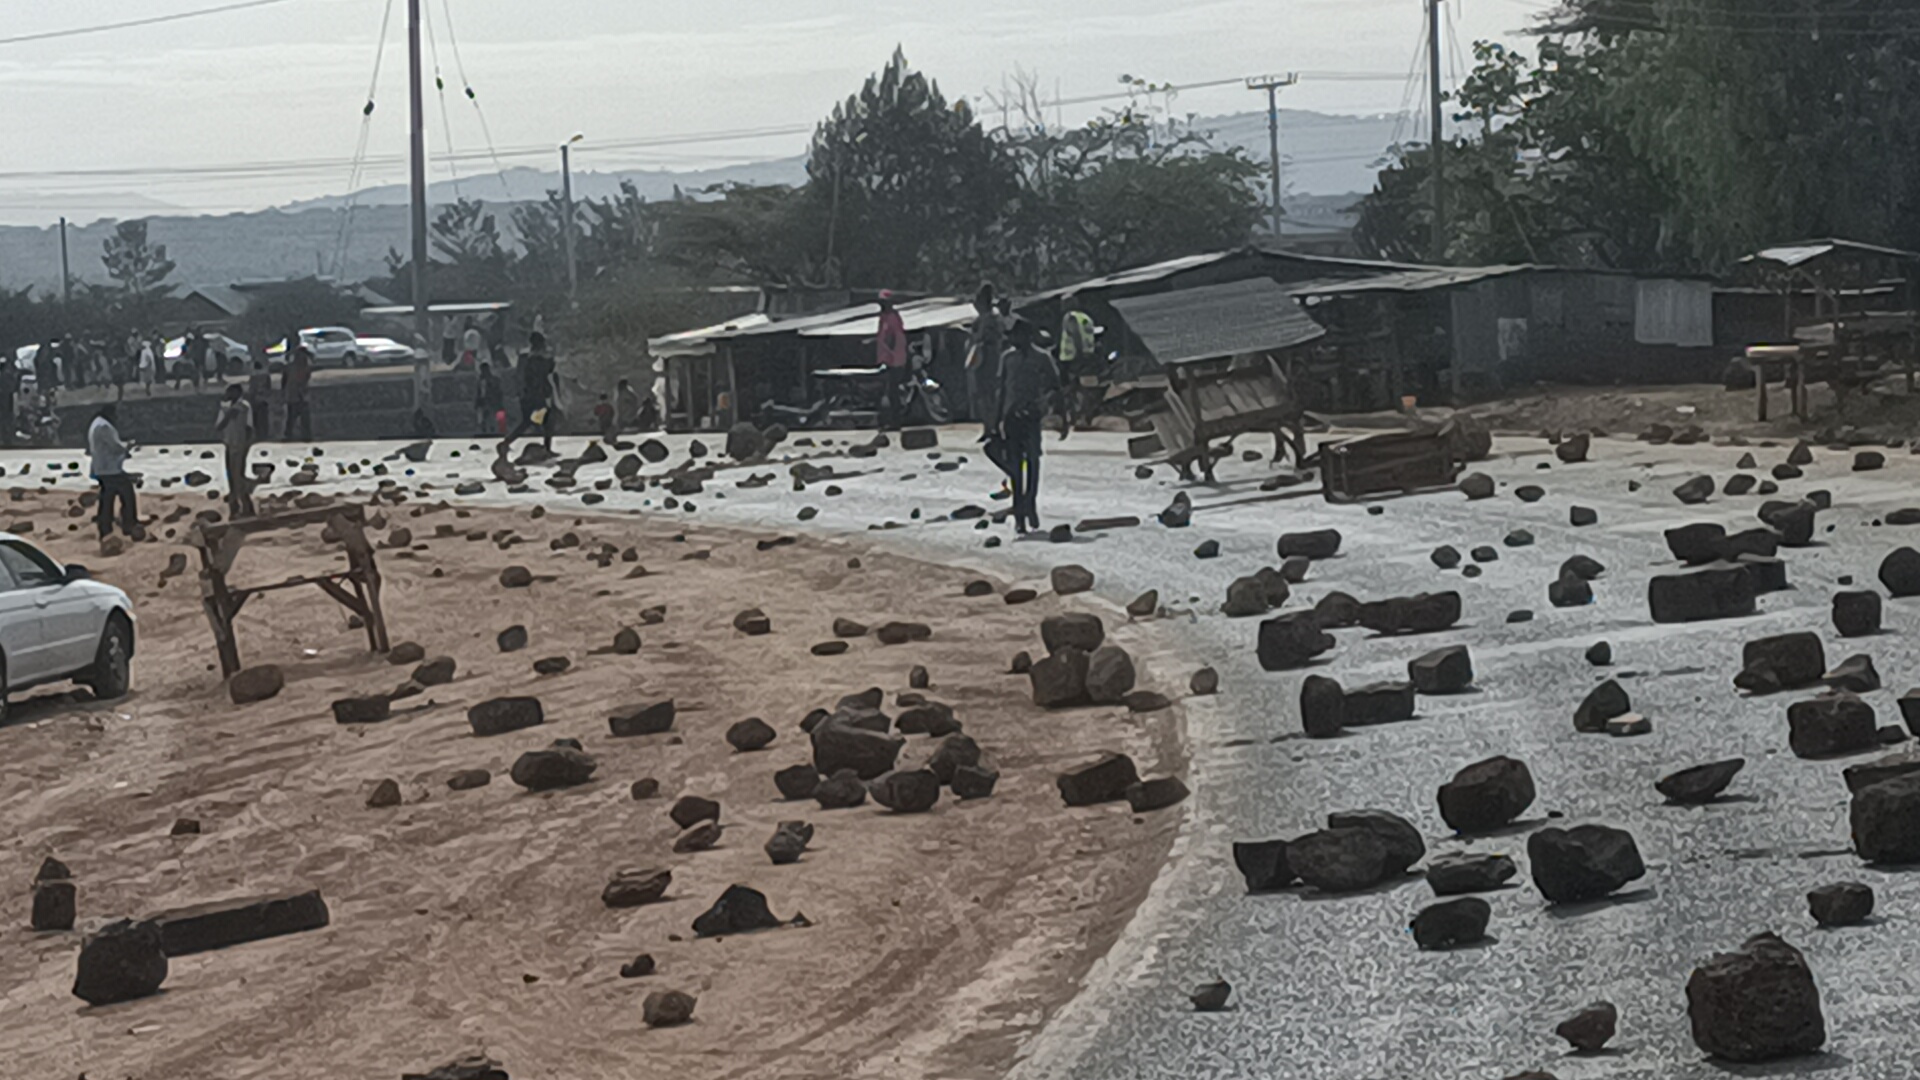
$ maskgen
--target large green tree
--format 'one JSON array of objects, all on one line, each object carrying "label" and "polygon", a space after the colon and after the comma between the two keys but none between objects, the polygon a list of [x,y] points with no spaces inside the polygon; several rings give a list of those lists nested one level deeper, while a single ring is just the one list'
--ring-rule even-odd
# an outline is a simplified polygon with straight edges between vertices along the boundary
[{"label": "large green tree", "polygon": [[154,321],[161,313],[176,286],[166,281],[177,267],[168,256],[166,245],[150,243],[146,220],[118,222],[112,236],[104,240],[102,260],[109,278],[115,283],[118,294],[113,304],[115,316],[131,325],[145,325]]},{"label": "large green tree", "polygon": [[912,68],[898,49],[887,65],[816,128],[807,163],[809,212],[794,224],[817,240],[847,284],[882,287],[942,287],[985,264],[1005,209],[1018,192],[1018,174],[1006,151],[986,133],[965,101],[949,102],[932,80]]}]

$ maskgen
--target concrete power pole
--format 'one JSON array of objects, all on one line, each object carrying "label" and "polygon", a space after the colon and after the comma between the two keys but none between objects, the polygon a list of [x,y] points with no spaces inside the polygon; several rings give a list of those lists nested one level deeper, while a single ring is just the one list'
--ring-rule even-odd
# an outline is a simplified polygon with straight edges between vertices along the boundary
[{"label": "concrete power pole", "polygon": [[421,41],[421,0],[408,0],[408,36],[410,71],[410,163],[412,271],[411,278],[414,331],[417,339],[414,365],[413,396],[415,409],[426,409],[430,403],[430,320],[426,273],[428,256],[426,162],[424,119],[423,71]]},{"label": "concrete power pole", "polygon": [[1444,175],[1444,145],[1441,76],[1441,27],[1440,0],[1427,0],[1429,16],[1429,65],[1431,132],[1431,157],[1433,212],[1431,245],[1433,262],[1443,263],[1446,249],[1446,213]]},{"label": "concrete power pole", "polygon": [[1279,119],[1277,103],[1277,94],[1279,89],[1297,84],[1298,75],[1290,74],[1283,78],[1271,76],[1248,78],[1247,83],[1248,89],[1263,90],[1267,93],[1269,104],[1268,112],[1270,143],[1271,181],[1271,228],[1273,239],[1278,242],[1281,234],[1282,204],[1282,169],[1279,142]]},{"label": "concrete power pole", "polygon": [[570,163],[570,150],[572,145],[582,140],[583,134],[576,134],[559,147],[561,156],[563,188],[562,193],[564,219],[563,224],[563,238],[568,280],[568,296],[570,305],[577,308],[577,271],[575,225],[575,209],[571,184]]},{"label": "concrete power pole", "polygon": [[70,309],[71,299],[71,279],[68,248],[67,219],[63,216],[59,220],[61,264],[62,268],[62,280],[63,310]]}]

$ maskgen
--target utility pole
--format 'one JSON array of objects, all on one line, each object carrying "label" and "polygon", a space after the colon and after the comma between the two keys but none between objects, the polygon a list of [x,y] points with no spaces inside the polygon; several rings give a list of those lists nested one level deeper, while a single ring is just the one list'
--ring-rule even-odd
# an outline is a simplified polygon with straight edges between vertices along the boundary
[{"label": "utility pole", "polygon": [[1446,235],[1444,173],[1444,145],[1441,76],[1441,0],[1427,0],[1429,13],[1429,65],[1431,132],[1431,176],[1433,200],[1431,256],[1435,263],[1443,262],[1446,248]]},{"label": "utility pole", "polygon": [[423,71],[421,41],[421,0],[408,0],[408,36],[410,71],[410,156],[412,285],[415,343],[413,393],[415,410],[424,410],[430,404],[430,320],[426,273],[428,256],[426,162],[424,119]]},{"label": "utility pole", "polygon": [[571,185],[570,168],[570,146],[582,140],[584,135],[577,133],[559,147],[561,156],[563,185],[562,190],[564,218],[563,225],[563,237],[568,279],[568,295],[570,305],[577,307],[577,274],[575,228],[575,211]]},{"label": "utility pole", "polygon": [[59,221],[63,295],[63,311],[70,309],[71,299],[71,279],[68,249],[67,220],[63,215]]},{"label": "utility pole", "polygon": [[1295,85],[1298,80],[1297,74],[1289,74],[1283,78],[1272,76],[1247,78],[1247,85],[1249,89],[1266,91],[1269,102],[1268,118],[1269,122],[1271,174],[1272,220],[1271,228],[1273,239],[1277,243],[1281,235],[1282,201],[1282,171],[1279,143],[1279,118],[1277,102],[1278,89]]}]

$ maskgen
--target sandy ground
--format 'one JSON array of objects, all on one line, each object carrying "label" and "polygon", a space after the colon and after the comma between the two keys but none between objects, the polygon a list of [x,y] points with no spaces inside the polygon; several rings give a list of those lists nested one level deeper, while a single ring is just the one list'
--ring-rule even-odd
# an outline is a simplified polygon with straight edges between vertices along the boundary
[{"label": "sandy ground", "polygon": [[1844,408],[1838,407],[1832,390],[1823,383],[1808,388],[1810,420],[1793,418],[1786,389],[1776,383],[1769,391],[1769,420],[1759,422],[1755,391],[1728,391],[1718,384],[1589,387],[1555,386],[1523,390],[1494,401],[1477,404],[1464,411],[1480,417],[1496,431],[1529,435],[1544,431],[1569,432],[1594,429],[1631,438],[1657,423],[1679,430],[1693,425],[1716,437],[1738,435],[1750,438],[1816,437],[1849,426],[1878,438],[1907,437],[1920,426],[1920,396],[1906,394],[1903,379],[1897,375],[1879,381],[1870,389],[1849,394]]},{"label": "sandy ground", "polygon": [[[101,705],[57,687],[27,695],[0,736],[0,816],[7,820],[0,899],[0,1049],[7,1077],[160,1080],[395,1076],[483,1048],[519,1078],[997,1076],[1119,933],[1172,845],[1184,808],[1139,819],[1121,805],[1069,812],[1053,789],[1056,771],[1102,748],[1129,750],[1146,772],[1181,770],[1178,710],[1136,718],[1112,707],[1041,714],[1006,665],[1015,650],[1038,647],[1038,620],[1070,603],[1048,593],[1023,607],[960,596],[970,573],[869,550],[855,538],[756,550],[757,535],[671,522],[499,509],[389,511],[420,546],[381,553],[392,636],[458,659],[458,679],[405,702],[388,723],[348,729],[332,721],[329,701],[393,687],[408,671],[370,653],[342,610],[311,589],[256,598],[241,617],[243,657],[284,666],[289,685],[271,702],[232,707],[216,668],[193,574],[159,582],[176,542],[156,541],[104,559],[64,494],[42,492],[0,506],[0,522],[35,521],[37,542],[131,592],[141,621],[132,697]],[[912,664],[932,670],[931,696],[950,702],[1003,774],[995,797],[912,816],[780,802],[772,773],[808,757],[800,717],[868,685],[903,691]],[[333,911],[329,929],[174,960],[161,996],[95,1009],[69,995],[79,934],[29,932],[27,883],[48,853],[73,866],[83,925],[203,901],[318,886]],[[690,922],[735,881],[763,890],[780,917],[803,912],[814,926],[696,941]],[[576,736],[600,762],[591,785],[548,795],[525,794],[504,775],[518,753]],[[271,581],[333,559],[315,527],[250,543],[235,580]],[[891,648],[867,637],[840,658],[809,655],[835,616],[929,622],[932,640]],[[546,727],[482,741],[470,735],[464,709],[483,698],[528,692],[545,701]],[[667,807],[689,792],[720,800],[726,839],[712,852],[675,856]],[[658,865],[674,870],[667,902],[621,912],[603,907],[599,891],[617,869]],[[679,704],[675,735],[613,740],[605,718],[616,706],[668,697]],[[670,987],[699,995],[693,1025],[652,1031],[640,1022],[643,996]],[[798,865],[772,867],[760,847],[778,820],[814,822],[814,846]],[[780,733],[766,752],[734,754],[722,733],[747,715],[765,717]],[[1142,648],[1142,686],[1183,694],[1189,664]],[[668,608],[636,657],[597,652],[655,603]],[[601,570],[583,555],[602,540],[638,547],[646,578],[618,560]],[[750,639],[732,629],[733,614],[752,605],[769,613],[775,633]],[[368,809],[369,789],[389,776],[401,783],[403,807]],[[1143,644],[1114,606],[1078,596],[1128,643]],[[450,792],[447,777],[476,766],[496,774],[490,787]],[[494,635],[515,622],[529,627],[531,647],[503,656]],[[147,512],[214,505],[198,494],[145,497]],[[518,562],[540,577],[529,590],[504,590],[497,572]],[[644,951],[660,966],[651,978],[620,979],[618,967]],[[505,551],[466,532],[507,528],[526,541]],[[536,677],[532,661],[560,654],[574,661],[568,674]],[[658,778],[660,799],[632,801],[631,781]],[[198,818],[202,835],[170,837],[178,817]],[[932,740],[914,737],[901,760],[924,759]],[[571,531],[584,548],[551,551],[549,541]]]}]

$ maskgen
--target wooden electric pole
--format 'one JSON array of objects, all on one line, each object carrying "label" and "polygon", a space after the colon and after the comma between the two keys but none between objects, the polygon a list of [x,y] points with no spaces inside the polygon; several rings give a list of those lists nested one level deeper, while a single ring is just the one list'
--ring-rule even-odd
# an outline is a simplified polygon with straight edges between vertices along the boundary
[{"label": "wooden electric pole", "polygon": [[1429,17],[1429,71],[1431,126],[1431,176],[1433,201],[1432,216],[1431,258],[1434,263],[1444,262],[1446,250],[1446,218],[1444,169],[1444,143],[1441,78],[1441,0],[1427,0]]},{"label": "wooden electric pole", "polygon": [[1268,112],[1270,143],[1271,183],[1271,230],[1273,239],[1277,244],[1281,236],[1282,202],[1282,169],[1279,142],[1279,119],[1277,101],[1278,90],[1297,84],[1298,76],[1292,73],[1283,78],[1271,76],[1249,78],[1246,83],[1249,89],[1264,90],[1268,96],[1269,105]]},{"label": "wooden electric pole", "polygon": [[415,341],[413,396],[415,410],[425,410],[430,403],[430,320],[426,273],[428,256],[426,162],[421,34],[421,0],[408,0],[408,38],[410,69],[410,162],[412,271],[411,278]]}]

